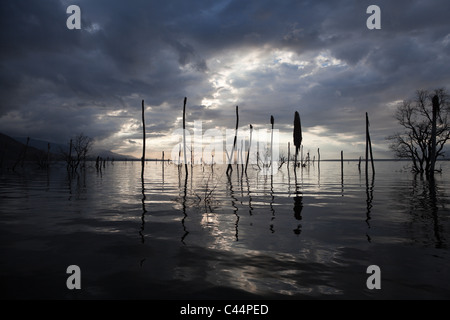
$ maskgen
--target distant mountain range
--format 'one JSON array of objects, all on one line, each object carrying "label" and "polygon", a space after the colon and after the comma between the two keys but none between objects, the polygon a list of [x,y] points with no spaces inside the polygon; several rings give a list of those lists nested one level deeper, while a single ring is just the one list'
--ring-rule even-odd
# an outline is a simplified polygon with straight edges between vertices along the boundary
[{"label": "distant mountain range", "polygon": [[[30,161],[37,160],[43,158],[47,153],[34,147],[29,145],[26,149],[26,145],[6,135],[0,133],[0,166],[3,167],[3,165],[11,167],[22,161]],[[51,157],[54,159],[54,156]]]},{"label": "distant mountain range", "polygon": [[[62,160],[62,152],[67,152],[70,147],[67,145],[50,143],[50,153],[48,153],[48,148],[49,142],[30,138],[28,142],[28,147],[26,146],[28,138],[18,137],[13,137],[0,133],[0,167],[5,166],[13,167],[17,162],[24,161],[33,161],[38,162],[49,158],[53,161]],[[124,160],[135,160],[135,158],[131,156],[127,156],[115,153],[108,150],[100,149],[95,149],[90,152],[89,160],[95,160],[99,156],[105,159]]]},{"label": "distant mountain range", "polygon": [[[110,158],[108,159],[123,160],[132,160],[137,159],[131,156],[123,155],[116,153],[112,152],[112,151],[94,147],[89,153],[89,160],[95,160],[97,156],[99,156],[105,159]],[[50,142],[30,138],[29,145],[37,149],[47,152],[48,144]],[[51,152],[55,153],[68,152],[69,150],[69,144],[64,144],[50,143]],[[15,140],[22,143],[22,144],[26,144],[27,138],[21,137],[14,137]]]}]

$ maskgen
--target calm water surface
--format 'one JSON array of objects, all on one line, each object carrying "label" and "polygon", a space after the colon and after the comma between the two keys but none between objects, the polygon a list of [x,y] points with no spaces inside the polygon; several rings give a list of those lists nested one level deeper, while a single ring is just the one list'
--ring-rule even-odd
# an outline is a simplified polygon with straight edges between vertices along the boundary
[{"label": "calm water surface", "polygon": [[[0,273],[2,298],[115,299],[297,299],[301,298],[354,299],[386,298],[450,299],[449,253],[450,229],[450,162],[439,163],[444,173],[436,175],[434,187],[427,181],[404,170],[405,162],[376,162],[376,175],[366,180],[365,173],[359,174],[356,162],[345,162],[343,179],[339,162],[327,162],[297,170],[296,177],[292,168],[288,171],[286,165],[272,178],[252,169],[246,177],[235,167],[230,177],[225,174],[225,167],[195,166],[187,178],[172,164],[157,162],[147,162],[142,183],[140,162],[118,162],[108,165],[98,173],[91,163],[86,171],[70,179],[64,167],[53,166],[48,172],[27,169],[20,173],[1,172],[0,178]],[[81,268],[82,290],[71,291],[66,288],[66,268],[73,263]],[[381,269],[381,290],[367,290],[368,265],[378,265]]]}]

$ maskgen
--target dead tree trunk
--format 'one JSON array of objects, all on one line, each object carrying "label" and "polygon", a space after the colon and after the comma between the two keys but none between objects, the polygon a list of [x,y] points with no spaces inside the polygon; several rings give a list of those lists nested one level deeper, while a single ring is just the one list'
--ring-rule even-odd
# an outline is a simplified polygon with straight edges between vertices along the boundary
[{"label": "dead tree trunk", "polygon": [[433,107],[432,122],[432,133],[431,140],[432,143],[430,155],[430,166],[429,173],[428,173],[431,178],[435,177],[434,176],[436,157],[436,125],[437,111],[438,113],[440,103],[439,102],[439,96],[435,95],[432,100]]}]

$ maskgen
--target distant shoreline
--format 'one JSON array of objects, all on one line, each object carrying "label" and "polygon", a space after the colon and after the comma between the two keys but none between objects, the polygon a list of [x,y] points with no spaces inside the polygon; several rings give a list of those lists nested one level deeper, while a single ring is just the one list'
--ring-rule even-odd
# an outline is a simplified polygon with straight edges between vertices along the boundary
[{"label": "distant shoreline", "polygon": [[[409,159],[374,159],[374,162],[410,162],[413,160]],[[118,162],[122,162],[126,161],[133,162],[141,162],[141,159],[119,159],[113,161]],[[170,159],[147,159],[144,161],[149,162],[161,161],[168,162],[172,162],[172,160]],[[321,159],[320,162],[339,162],[342,160],[340,159]],[[351,162],[359,162],[359,159],[344,159],[344,161]],[[450,161],[450,159],[438,159],[437,162],[446,161]],[[361,163],[362,163],[366,162],[362,158]],[[313,162],[316,164],[317,160]],[[111,162],[111,159],[107,160]],[[91,161],[96,161],[94,160],[88,160]]]}]

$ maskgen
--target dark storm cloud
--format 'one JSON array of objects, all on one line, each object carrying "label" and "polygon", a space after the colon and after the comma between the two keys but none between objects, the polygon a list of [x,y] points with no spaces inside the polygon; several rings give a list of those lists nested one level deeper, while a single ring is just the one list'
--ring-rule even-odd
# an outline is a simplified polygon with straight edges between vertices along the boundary
[{"label": "dark storm cloud", "polygon": [[[223,126],[229,128],[234,126],[234,105],[239,104],[243,123],[265,124],[273,113],[279,126],[288,130],[295,110],[300,110],[306,129],[325,128],[321,133],[329,137],[358,135],[366,110],[371,114],[374,134],[380,143],[387,130],[394,125],[391,102],[411,97],[416,89],[448,86],[450,70],[449,64],[450,32],[447,14],[450,10],[449,1],[376,1],[382,10],[382,29],[373,31],[366,29],[366,8],[373,3],[369,1],[245,1],[233,0],[211,1],[109,1],[103,0],[43,1],[17,0],[1,2],[0,121],[2,131],[14,135],[32,135],[38,138],[66,139],[81,130],[111,147],[131,150],[139,136],[141,99],[145,99],[149,132],[157,136],[169,135],[179,122],[183,97],[188,96],[189,125],[194,119],[215,120],[204,127]],[[80,5],[82,15],[82,30],[67,30],[66,25],[66,7],[72,4]]]}]

